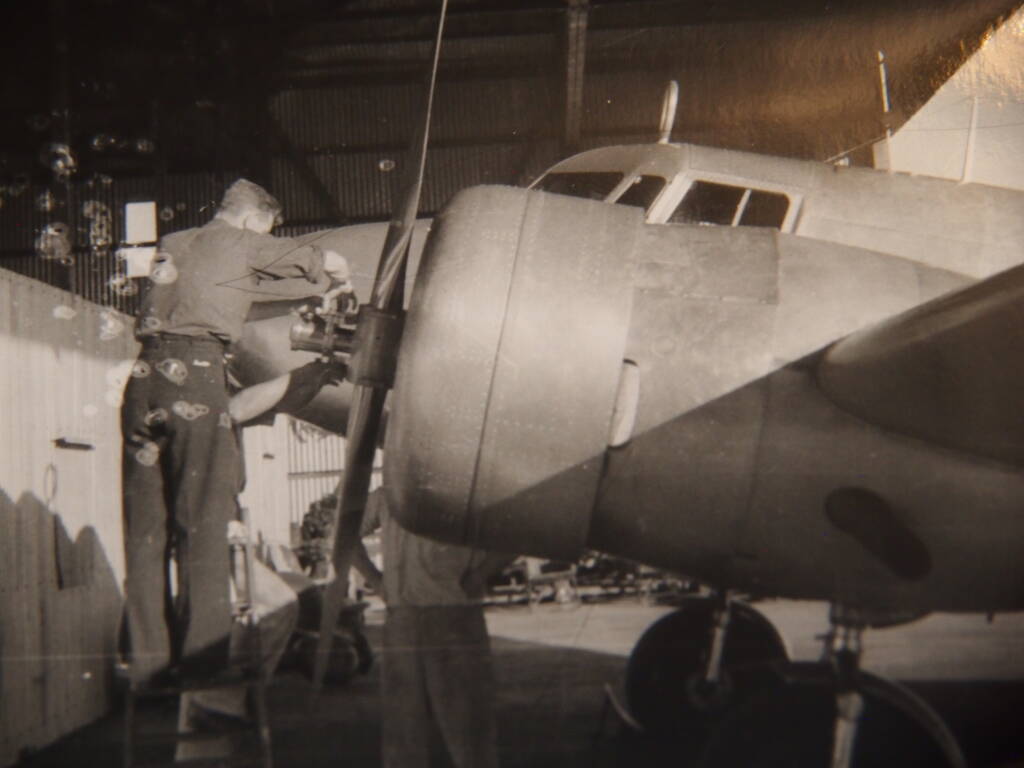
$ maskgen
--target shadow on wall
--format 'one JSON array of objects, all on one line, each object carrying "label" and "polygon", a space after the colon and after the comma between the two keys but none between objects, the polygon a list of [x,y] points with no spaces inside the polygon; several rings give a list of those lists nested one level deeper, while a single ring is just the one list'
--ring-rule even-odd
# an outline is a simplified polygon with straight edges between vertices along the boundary
[{"label": "shadow on wall", "polygon": [[5,766],[63,735],[108,713],[111,704],[117,632],[123,599],[112,568],[97,531],[91,526],[82,527],[72,538],[58,513],[32,493],[23,493],[16,502],[0,488],[0,632],[0,766]]}]

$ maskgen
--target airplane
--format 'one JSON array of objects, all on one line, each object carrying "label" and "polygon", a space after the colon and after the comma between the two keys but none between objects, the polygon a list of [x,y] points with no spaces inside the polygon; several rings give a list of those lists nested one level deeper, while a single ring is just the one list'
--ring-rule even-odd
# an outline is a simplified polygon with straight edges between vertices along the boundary
[{"label": "airplane", "polygon": [[[829,254],[817,260],[814,270],[835,268],[834,280],[825,280],[814,290],[831,290],[830,302],[823,301],[814,316],[805,308],[804,327],[792,341],[806,352],[857,328],[913,305],[890,300],[885,292],[850,292],[842,283],[854,277],[845,273],[841,254],[867,265],[883,253],[936,268],[926,278],[931,282],[914,304],[1021,262],[1020,243],[1024,241],[1024,192],[1001,187],[768,155],[667,141],[675,113],[676,86],[671,83],[666,93],[658,143],[603,147],[580,153],[556,164],[531,183],[529,188],[642,208],[647,224],[691,224],[772,228],[783,234],[814,241],[806,246]],[[280,344],[294,323],[293,311],[307,300],[256,305],[239,353],[246,381],[260,381],[302,364],[309,358]],[[368,295],[388,224],[364,223],[307,234],[298,239],[343,252],[353,267],[353,283],[360,298]],[[350,391],[335,389],[323,393],[296,416],[337,432],[342,430]],[[417,219],[412,234],[406,296],[408,301],[430,224],[428,219]]]},{"label": "airplane", "polygon": [[[858,668],[863,630],[909,621],[932,611],[997,612],[1024,609],[1024,567],[1016,553],[1024,522],[1017,513],[1024,435],[1012,416],[1021,382],[1022,194],[1011,190],[665,142],[594,150],[559,163],[528,189],[485,185],[459,192],[432,222],[415,221],[416,176],[391,223],[358,225],[307,236],[348,256],[362,305],[357,316],[288,315],[295,305],[264,306],[249,324],[235,359],[243,382],[256,383],[308,361],[310,352],[338,356],[349,366],[349,384],[327,390],[297,415],[349,438],[338,530],[356,531],[387,404],[384,486],[392,513],[408,529],[437,539],[501,551],[572,560],[587,548],[677,571],[714,588],[653,625],[640,639],[626,671],[629,703],[641,724],[654,730],[696,726],[709,732],[702,765],[732,765],[738,747],[774,728],[773,748],[837,768],[882,755],[893,762],[892,731],[913,735],[911,751],[963,766],[963,753],[939,716],[907,690]],[[822,665],[788,663],[779,633],[742,595],[821,599],[833,605]],[[789,738],[778,737],[780,700],[816,721],[790,716]],[[342,544],[334,551],[339,574],[350,561]],[[794,760],[761,749],[762,758]]]}]

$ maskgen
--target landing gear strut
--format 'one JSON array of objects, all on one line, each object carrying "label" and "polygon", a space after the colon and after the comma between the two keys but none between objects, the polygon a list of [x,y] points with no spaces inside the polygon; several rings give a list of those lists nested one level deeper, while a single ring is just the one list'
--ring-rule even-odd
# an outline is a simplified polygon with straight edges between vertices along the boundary
[{"label": "landing gear strut", "polygon": [[833,607],[821,662],[777,665],[780,678],[776,684],[760,690],[739,703],[726,714],[708,742],[700,762],[701,768],[716,768],[737,765],[768,767],[796,765],[809,768],[858,768],[875,765],[966,767],[958,744],[941,719],[922,699],[900,685],[860,669],[861,641],[866,624],[855,612]]},{"label": "landing gear strut", "polygon": [[825,645],[823,661],[831,665],[834,678],[836,713],[834,723],[830,768],[851,768],[858,726],[864,709],[864,699],[858,689],[863,626],[856,622],[838,623],[833,609],[830,631],[824,636]]},{"label": "landing gear strut", "polygon": [[694,671],[687,681],[687,699],[696,709],[709,713],[719,712],[726,706],[733,692],[733,681],[730,675],[722,668],[725,655],[726,640],[733,613],[732,600],[727,592],[718,592],[711,595],[712,612],[710,619],[711,626],[707,652],[700,668]]}]

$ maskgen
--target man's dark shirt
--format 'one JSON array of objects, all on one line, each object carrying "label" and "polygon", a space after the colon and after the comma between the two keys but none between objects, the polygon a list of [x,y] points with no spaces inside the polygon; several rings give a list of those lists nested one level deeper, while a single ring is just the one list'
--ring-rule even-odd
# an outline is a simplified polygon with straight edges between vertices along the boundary
[{"label": "man's dark shirt", "polygon": [[136,325],[136,338],[162,333],[196,336],[212,335],[230,344],[240,338],[252,302],[298,298],[323,293],[330,285],[324,271],[322,250],[314,245],[302,245],[293,239],[258,233],[233,226],[220,219],[215,219],[204,226],[173,233],[161,238],[151,274],[149,289],[143,297]]}]

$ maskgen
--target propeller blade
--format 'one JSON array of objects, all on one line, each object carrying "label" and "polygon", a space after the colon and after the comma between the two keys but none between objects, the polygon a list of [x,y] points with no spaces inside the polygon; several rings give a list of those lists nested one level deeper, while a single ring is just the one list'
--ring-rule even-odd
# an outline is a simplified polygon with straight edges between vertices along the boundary
[{"label": "propeller blade", "polygon": [[[335,628],[348,590],[348,573],[351,566],[369,493],[375,451],[377,446],[388,388],[357,384],[354,388],[347,426],[344,476],[339,490],[332,546],[334,577],[325,590],[313,675],[313,698],[319,693],[325,676]],[[372,290],[370,304],[380,310],[401,311],[404,292],[396,289],[404,280],[412,232],[420,200],[441,44],[447,8],[447,0],[443,0],[433,51],[428,94],[422,122],[412,146],[418,160],[408,167],[404,192],[393,213]]]},{"label": "propeller blade", "polygon": [[348,423],[344,476],[339,489],[332,557],[334,576],[325,591],[313,673],[313,696],[319,693],[325,677],[335,628],[348,592],[348,572],[353,560],[353,546],[358,539],[368,495],[378,434],[387,389],[358,386],[354,390]]},{"label": "propeller blade", "polygon": [[423,118],[413,145],[417,152],[417,163],[407,166],[403,194],[399,205],[395,208],[386,237],[371,297],[371,303],[378,308],[383,308],[397,285],[400,268],[407,256],[419,203],[427,153],[429,134],[442,39],[448,0],[442,0],[442,4],[432,57],[430,77]]}]

